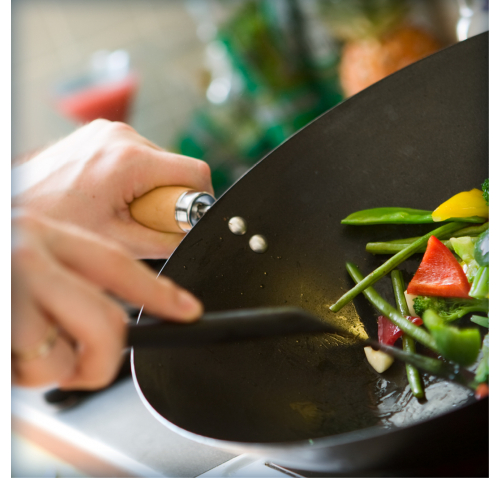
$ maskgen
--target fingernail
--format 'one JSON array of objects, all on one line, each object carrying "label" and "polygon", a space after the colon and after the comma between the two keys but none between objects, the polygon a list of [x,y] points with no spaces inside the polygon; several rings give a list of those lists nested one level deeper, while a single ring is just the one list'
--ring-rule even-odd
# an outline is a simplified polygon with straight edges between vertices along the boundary
[{"label": "fingernail", "polygon": [[184,320],[193,320],[197,318],[201,315],[202,311],[202,306],[200,302],[191,294],[184,290],[180,290],[178,296],[178,303],[180,307],[184,313]]}]

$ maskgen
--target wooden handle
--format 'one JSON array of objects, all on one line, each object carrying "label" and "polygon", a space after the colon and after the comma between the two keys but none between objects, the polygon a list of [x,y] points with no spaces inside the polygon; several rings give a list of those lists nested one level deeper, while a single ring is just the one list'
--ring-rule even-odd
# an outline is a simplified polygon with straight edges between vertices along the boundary
[{"label": "wooden handle", "polygon": [[181,195],[190,189],[180,186],[167,186],[154,189],[133,201],[129,207],[132,217],[139,223],[147,227],[161,232],[180,233],[184,233],[177,223],[175,217],[175,208],[177,201]]}]

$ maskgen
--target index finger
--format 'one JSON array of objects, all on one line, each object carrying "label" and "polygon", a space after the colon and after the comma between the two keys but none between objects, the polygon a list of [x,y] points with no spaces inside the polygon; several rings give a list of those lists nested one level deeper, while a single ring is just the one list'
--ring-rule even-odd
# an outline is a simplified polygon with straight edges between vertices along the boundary
[{"label": "index finger", "polygon": [[131,201],[158,187],[165,186],[184,186],[200,192],[207,192],[213,195],[214,193],[211,180],[211,173],[209,165],[203,161],[174,153],[165,151],[160,151],[143,146],[141,146],[140,157],[136,157],[129,164],[129,169],[124,173],[133,177],[132,185],[133,189]]},{"label": "index finger", "polygon": [[53,229],[45,232],[44,241],[52,253],[68,266],[96,284],[135,305],[140,306],[144,305],[147,310],[154,314],[177,321],[191,321],[199,317],[202,313],[203,308],[200,302],[191,294],[166,277],[159,277],[144,264],[136,260],[127,252],[118,245],[108,242],[90,232],[81,230],[75,226],[70,226],[57,224],[55,228],[63,229],[64,234],[58,232]]}]

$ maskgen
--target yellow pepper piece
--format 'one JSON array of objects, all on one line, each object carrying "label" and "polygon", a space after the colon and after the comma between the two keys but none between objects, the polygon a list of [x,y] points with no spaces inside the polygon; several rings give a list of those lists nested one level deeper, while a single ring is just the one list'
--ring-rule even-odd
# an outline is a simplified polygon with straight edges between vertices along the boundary
[{"label": "yellow pepper piece", "polygon": [[489,208],[480,190],[475,188],[469,191],[459,193],[446,201],[433,211],[432,217],[435,222],[443,221],[452,218],[470,217],[477,216],[485,218],[489,218]]}]

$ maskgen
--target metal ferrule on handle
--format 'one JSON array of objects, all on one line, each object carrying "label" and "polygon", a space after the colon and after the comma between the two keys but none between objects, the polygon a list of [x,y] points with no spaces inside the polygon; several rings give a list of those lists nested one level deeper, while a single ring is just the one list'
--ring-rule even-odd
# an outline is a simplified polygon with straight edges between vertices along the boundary
[{"label": "metal ferrule on handle", "polygon": [[160,232],[171,233],[185,233],[191,230],[216,200],[209,193],[196,191],[180,186],[166,186],[153,189],[142,196],[134,200],[130,205],[130,212],[133,219],[144,226]]},{"label": "metal ferrule on handle", "polygon": [[175,219],[179,227],[185,232],[187,232],[191,230],[216,200],[207,192],[185,191],[178,199],[175,208]]}]

